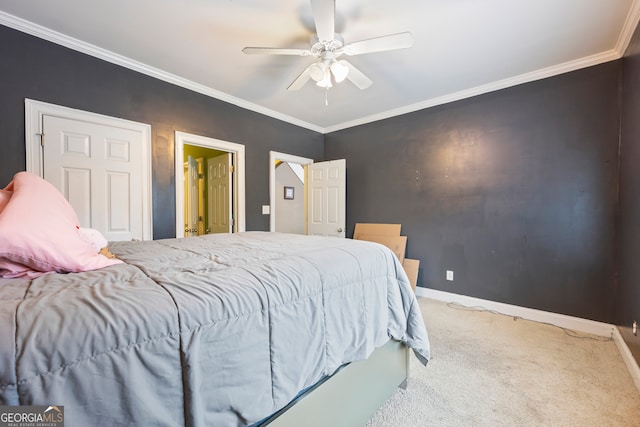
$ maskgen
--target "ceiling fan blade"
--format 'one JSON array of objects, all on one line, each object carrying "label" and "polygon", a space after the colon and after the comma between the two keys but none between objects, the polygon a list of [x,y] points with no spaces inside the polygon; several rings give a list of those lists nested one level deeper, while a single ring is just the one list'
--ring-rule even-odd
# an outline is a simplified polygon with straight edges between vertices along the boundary
[{"label": "ceiling fan blade", "polygon": [[335,0],[311,0],[311,5],[315,23],[317,36],[320,41],[330,41],[334,39],[335,27]]},{"label": "ceiling fan blade", "polygon": [[301,89],[307,82],[310,78],[310,71],[311,67],[315,64],[311,64],[288,86],[287,90],[293,91]]},{"label": "ceiling fan blade", "polygon": [[311,52],[307,49],[281,48],[257,47],[246,47],[242,49],[242,53],[249,54],[260,54],[279,55],[283,55],[304,56],[311,55]]},{"label": "ceiling fan blade", "polygon": [[353,83],[360,89],[365,89],[372,85],[373,81],[365,75],[358,69],[346,60],[343,60],[343,63],[350,69],[347,75],[347,79],[348,79]]},{"label": "ceiling fan blade", "polygon": [[356,55],[391,50],[407,48],[411,47],[413,44],[413,38],[410,32],[404,32],[359,41],[346,45],[342,49],[343,53],[351,56]]}]

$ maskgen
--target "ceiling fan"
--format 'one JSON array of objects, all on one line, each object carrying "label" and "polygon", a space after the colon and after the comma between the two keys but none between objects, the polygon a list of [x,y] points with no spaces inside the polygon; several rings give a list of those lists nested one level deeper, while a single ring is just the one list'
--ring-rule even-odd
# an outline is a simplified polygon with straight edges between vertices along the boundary
[{"label": "ceiling fan", "polygon": [[353,56],[369,53],[406,48],[412,47],[413,41],[411,33],[405,32],[387,35],[345,44],[343,38],[335,32],[335,0],[310,0],[317,34],[311,39],[311,45],[310,49],[286,48],[254,47],[245,47],[242,51],[246,54],[258,54],[308,56],[315,56],[318,60],[310,65],[288,86],[287,90],[299,90],[311,79],[315,81],[318,86],[328,89],[332,86],[332,80],[337,83],[348,79],[360,89],[366,89],[374,82],[349,62],[338,58],[342,55]]}]

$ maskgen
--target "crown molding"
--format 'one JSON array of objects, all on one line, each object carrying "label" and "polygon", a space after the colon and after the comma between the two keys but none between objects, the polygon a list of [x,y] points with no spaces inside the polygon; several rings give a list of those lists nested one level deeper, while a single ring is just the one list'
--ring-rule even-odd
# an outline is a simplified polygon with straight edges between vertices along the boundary
[{"label": "crown molding", "polygon": [[615,46],[612,50],[528,73],[468,89],[454,93],[430,99],[406,106],[331,126],[323,128],[322,133],[326,134],[332,132],[381,120],[460,100],[471,97],[530,82],[600,64],[619,59],[623,57],[640,22],[640,0],[633,0],[621,31]]},{"label": "crown molding", "polygon": [[71,49],[158,79],[237,106],[255,112],[286,122],[321,133],[323,133],[323,128],[244,100],[156,68],[72,37],[63,34],[7,13],[0,11],[0,24]]},{"label": "crown molding", "polygon": [[623,57],[629,45],[633,35],[640,21],[640,0],[633,0],[633,3],[626,18],[614,50],[618,53],[619,57]]},{"label": "crown molding", "polygon": [[258,105],[167,72],[107,50],[68,36],[31,22],[0,11],[0,24],[109,62],[158,79],[231,104],[252,111],[313,131],[324,134],[389,118],[495,91],[600,64],[622,58],[640,21],[640,0],[634,0],[614,48],[609,51],[505,79],[438,97],[368,116],[326,127],[318,126]]},{"label": "crown molding", "polygon": [[385,119],[456,101],[523,84],[592,66],[618,59],[622,56],[615,50],[610,51],[598,54],[546,68],[512,77],[498,81],[430,99],[377,114],[364,117],[332,126],[323,129],[324,134]]}]

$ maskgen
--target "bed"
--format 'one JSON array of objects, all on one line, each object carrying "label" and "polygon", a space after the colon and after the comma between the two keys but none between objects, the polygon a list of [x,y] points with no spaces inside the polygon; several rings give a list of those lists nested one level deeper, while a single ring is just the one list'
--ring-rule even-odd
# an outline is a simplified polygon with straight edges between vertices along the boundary
[{"label": "bed", "polygon": [[[119,262],[86,271],[40,274],[29,277],[0,278],[0,405],[63,405],[67,425],[118,426],[130,425],[161,426],[217,426],[278,425],[286,413],[295,413],[296,402],[312,402],[307,396],[340,381],[352,382],[345,372],[386,352],[406,361],[407,346],[424,365],[429,359],[429,342],[419,308],[404,271],[390,249],[371,242],[264,232],[243,233],[148,241],[113,242],[108,246]],[[386,374],[368,372],[370,389]]]}]

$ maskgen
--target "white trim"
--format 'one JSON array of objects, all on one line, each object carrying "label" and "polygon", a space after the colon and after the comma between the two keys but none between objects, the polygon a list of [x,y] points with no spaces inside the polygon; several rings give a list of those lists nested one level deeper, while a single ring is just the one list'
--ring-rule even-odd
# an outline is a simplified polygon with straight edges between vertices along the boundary
[{"label": "white trim", "polygon": [[633,3],[631,7],[624,23],[617,42],[616,45],[615,50],[621,58],[624,55],[627,49],[640,20],[640,0],[633,0]]},{"label": "white trim", "polygon": [[43,176],[42,150],[40,144],[41,140],[43,117],[45,115],[121,128],[139,132],[142,136],[142,162],[141,167],[142,181],[141,185],[142,189],[142,240],[153,240],[152,195],[151,152],[151,126],[147,124],[70,108],[29,99],[25,99],[25,138],[26,160],[26,171]]},{"label": "white trim", "polygon": [[606,337],[612,337],[614,326],[606,323],[575,317],[518,306],[476,298],[417,286],[416,295],[441,301],[457,303],[469,307],[480,307],[511,316],[516,316],[533,321],[552,324],[559,327],[590,334]]},{"label": "white trim", "polygon": [[619,331],[615,325],[533,309],[476,298],[417,286],[416,291],[417,296],[445,302],[451,302],[470,307],[480,307],[511,316],[517,316],[525,319],[554,325],[563,328],[604,337],[611,337],[619,350],[631,377],[640,392],[640,368]]},{"label": "white trim", "polygon": [[314,163],[313,159],[306,158],[298,156],[272,151],[270,151],[269,162],[269,177],[270,209],[270,231],[274,233],[276,226],[276,211],[275,206],[276,202],[275,185],[276,187],[275,170],[276,170],[275,163],[277,161],[296,163],[301,165],[305,165]]},{"label": "white trim", "polygon": [[39,25],[0,11],[0,23],[9,27],[89,55],[176,85],[264,115],[324,134],[408,113],[522,84],[596,65],[622,58],[640,18],[640,0],[634,0],[614,49],[608,51],[528,73],[438,97],[432,98],[421,102],[327,127],[318,126],[244,100],[156,68],[52,30]]},{"label": "white trim", "polygon": [[629,349],[620,332],[616,326],[613,333],[613,339],[617,347],[620,352],[626,366],[639,392],[640,390],[640,368],[636,360]]},{"label": "white trim", "polygon": [[77,51],[106,61],[141,73],[178,86],[209,96],[252,111],[284,121],[298,126],[322,133],[322,128],[312,124],[244,100],[206,86],[156,68],[102,48],[58,32],[4,12],[0,10],[0,24]]},{"label": "white trim", "polygon": [[622,56],[614,50],[602,53],[527,73],[479,86],[412,104],[395,109],[353,120],[324,128],[324,133],[328,133],[409,113],[428,108],[484,94],[554,76],[615,60]]},{"label": "white trim", "polygon": [[234,232],[245,232],[245,147],[244,145],[193,134],[177,131],[175,131],[175,194],[176,202],[175,206],[176,228],[176,238],[184,237],[184,165],[184,144],[192,145],[234,153],[235,157],[234,165],[235,169],[234,178],[234,188],[236,196],[234,198],[234,205],[236,213],[236,222],[234,226]]}]

